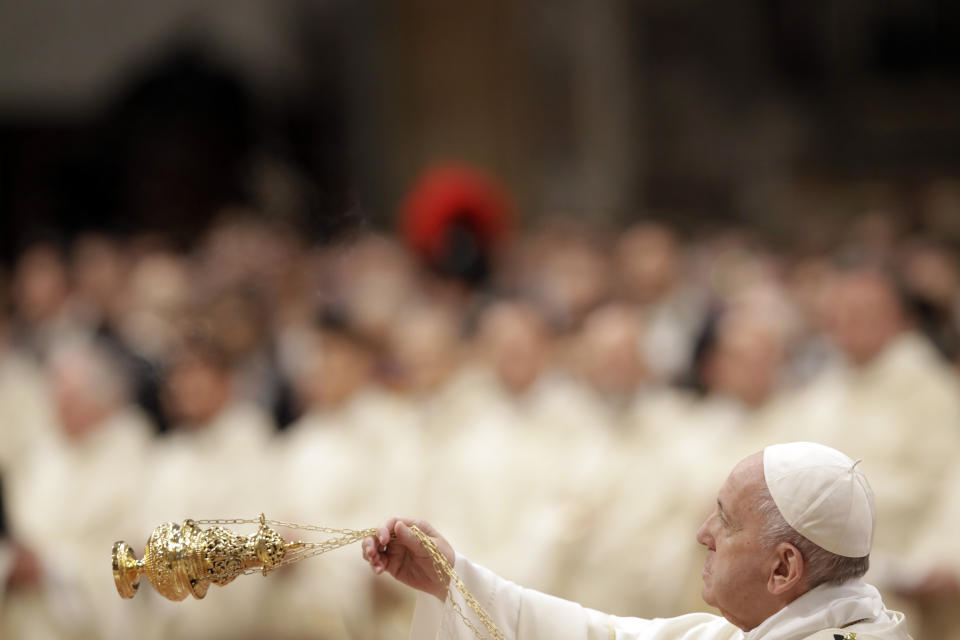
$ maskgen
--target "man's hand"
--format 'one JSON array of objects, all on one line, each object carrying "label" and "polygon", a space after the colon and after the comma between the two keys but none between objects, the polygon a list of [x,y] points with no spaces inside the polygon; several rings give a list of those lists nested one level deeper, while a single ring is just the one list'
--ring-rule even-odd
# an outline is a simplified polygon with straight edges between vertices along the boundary
[{"label": "man's hand", "polygon": [[455,561],[454,550],[446,540],[427,522],[415,519],[391,517],[378,527],[376,535],[364,539],[362,543],[362,554],[376,574],[387,572],[402,583],[435,596],[442,601],[446,601],[448,578],[438,576],[432,558],[417,536],[410,528],[414,525],[431,538],[451,567]]}]

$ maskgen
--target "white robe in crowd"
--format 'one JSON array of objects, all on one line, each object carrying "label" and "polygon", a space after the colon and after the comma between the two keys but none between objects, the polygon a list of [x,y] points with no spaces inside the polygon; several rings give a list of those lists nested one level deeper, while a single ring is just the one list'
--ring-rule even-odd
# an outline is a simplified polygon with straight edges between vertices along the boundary
[{"label": "white robe in crowd", "polygon": [[[674,618],[649,619],[617,617],[586,608],[578,604],[521,587],[458,555],[454,566],[467,589],[478,601],[506,637],[515,640],[796,640],[818,639],[832,640],[835,634],[860,640],[909,640],[902,614],[885,609],[878,590],[858,580],[849,581],[841,585],[821,585],[797,599],[748,632],[744,632],[723,618],[705,613],[690,614]],[[455,601],[471,622],[481,628],[481,624],[458,592],[442,603],[431,595],[419,594],[410,634],[411,640],[468,640],[474,634],[459,617],[449,602]]]},{"label": "white robe in crowd", "polygon": [[32,448],[46,446],[54,434],[56,422],[42,371],[32,361],[10,350],[0,351],[0,474],[6,476],[18,472],[17,468],[26,461]]},{"label": "white robe in crowd", "polygon": [[[275,462],[271,455],[273,429],[268,415],[256,405],[239,401],[228,406],[207,423],[190,428],[178,428],[156,443],[147,470],[151,479],[142,489],[139,509],[142,529],[139,539],[128,540],[137,553],[142,553],[144,544],[154,528],[166,521],[180,523],[187,519],[254,518],[283,491],[270,475],[275,471]],[[241,576],[225,587],[212,586],[202,602],[189,597],[184,602],[170,602],[156,595],[150,587],[141,588],[137,599],[146,596],[152,603],[151,625],[163,637],[231,638],[237,636],[237,629],[255,629],[261,618],[260,605],[270,587],[264,579],[256,580],[257,576]],[[227,525],[230,530],[246,535],[255,533],[256,525]]]},{"label": "white robe in crowd", "polygon": [[252,403],[238,402],[229,405],[206,424],[188,427],[178,427],[156,442],[150,458],[148,471],[152,480],[142,497],[143,523],[149,530],[165,521],[180,522],[188,518],[252,518],[258,515],[270,486],[266,481],[273,468],[273,461],[268,454],[271,449],[273,426],[266,412]]},{"label": "white robe in crowd", "polygon": [[[287,493],[263,508],[272,510],[267,516],[286,521],[339,528],[363,529],[376,525],[387,511],[416,513],[418,505],[410,501],[420,493],[420,476],[414,471],[420,462],[419,413],[402,396],[376,389],[365,389],[352,396],[342,407],[310,411],[280,435],[277,452],[282,462],[276,466],[275,480]],[[266,626],[263,633],[294,637],[345,638],[354,637],[391,637],[376,627],[389,623],[389,606],[374,589],[384,589],[383,583],[373,585],[371,572],[361,569],[356,549],[349,546],[277,571],[267,578],[270,587],[263,605]],[[285,530],[280,534],[309,541],[319,541],[332,536],[318,532]]]},{"label": "white robe in crowd", "polygon": [[[574,537],[592,514],[593,497],[606,495],[616,478],[604,471],[610,465],[611,417],[591,394],[562,375],[544,375],[522,394],[508,393],[493,373],[479,368],[463,372],[447,389],[443,423],[448,427],[443,437],[424,440],[429,463],[423,467],[423,503],[418,512],[460,541],[461,547],[491,558],[492,567],[506,567],[541,588],[549,588],[562,578],[563,562],[551,562],[567,541],[555,534],[560,530]],[[506,539],[531,541],[528,547],[544,550],[538,554],[517,553],[518,544],[503,544]]]},{"label": "white robe in crowd", "polygon": [[35,446],[25,458],[19,472],[11,476],[8,488],[10,525],[15,537],[30,548],[41,564],[42,582],[37,598],[27,598],[21,602],[22,621],[11,618],[6,630],[14,637],[37,637],[78,638],[127,638],[137,616],[143,612],[143,603],[131,606],[118,599],[108,568],[110,549],[114,540],[125,539],[141,546],[146,537],[137,525],[138,501],[144,486],[143,464],[150,441],[151,429],[145,417],[135,408],[129,407],[115,413],[81,437],[69,438],[58,434],[41,446]]},{"label": "white robe in crowd", "polygon": [[[956,576],[960,576],[960,549],[956,541],[956,532],[960,530],[960,465],[951,471],[944,485],[945,491],[939,504],[932,507],[932,514],[918,534],[918,540],[909,556],[904,559],[905,564],[921,567],[933,567],[942,572],[952,572]],[[944,598],[928,602],[923,610],[922,626],[914,632],[919,636],[934,638],[938,640],[960,640],[960,628],[956,606],[956,599]],[[906,581],[903,586],[914,586]],[[927,576],[920,576],[921,581]]]}]

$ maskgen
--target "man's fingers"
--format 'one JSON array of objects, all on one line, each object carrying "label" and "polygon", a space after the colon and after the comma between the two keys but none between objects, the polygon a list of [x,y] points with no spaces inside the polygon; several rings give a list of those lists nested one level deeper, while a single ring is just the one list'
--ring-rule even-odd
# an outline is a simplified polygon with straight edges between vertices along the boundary
[{"label": "man's fingers", "polygon": [[422,556],[427,555],[427,551],[420,540],[408,525],[402,521],[398,521],[394,528],[397,539],[403,546],[409,549],[417,555]]},{"label": "man's fingers", "polygon": [[361,544],[362,555],[363,559],[370,563],[372,567],[377,558],[377,553],[376,549],[377,543],[376,539],[372,537],[368,537],[363,540]]},{"label": "man's fingers", "polygon": [[430,525],[422,521],[410,518],[390,517],[376,529],[375,534],[362,540],[362,553],[374,572],[379,574],[385,571],[395,575],[404,564],[406,558],[411,554],[419,558],[429,558],[429,553],[415,533],[411,530],[411,526],[416,525],[427,535],[431,535],[434,531]]},{"label": "man's fingers", "polygon": [[434,538],[439,536],[439,532],[428,522],[423,520],[408,520],[407,524],[412,526],[413,525],[417,526],[423,533],[430,537]]},{"label": "man's fingers", "polygon": [[362,553],[363,557],[369,564],[374,573],[379,574],[385,570],[387,565],[387,559],[384,553],[380,551],[379,540],[371,536],[362,540]]},{"label": "man's fingers", "polygon": [[364,539],[361,544],[362,554],[363,558],[368,561],[372,561],[374,559],[378,542],[375,538],[371,536]]},{"label": "man's fingers", "polygon": [[398,519],[394,517],[391,517],[383,524],[377,528],[377,538],[381,546],[386,546],[390,541],[392,531]]}]

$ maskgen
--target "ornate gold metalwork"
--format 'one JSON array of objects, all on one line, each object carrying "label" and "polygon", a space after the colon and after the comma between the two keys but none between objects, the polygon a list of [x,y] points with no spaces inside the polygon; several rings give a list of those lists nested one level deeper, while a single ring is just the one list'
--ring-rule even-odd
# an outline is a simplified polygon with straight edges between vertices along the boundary
[{"label": "ornate gold metalwork", "polygon": [[[123,540],[113,544],[112,567],[116,587],[121,597],[128,599],[134,597],[139,587],[141,576],[145,575],[158,593],[169,600],[180,601],[191,595],[198,600],[204,598],[211,583],[225,586],[238,576],[256,572],[266,575],[276,568],[333,550],[376,534],[376,528],[357,530],[339,529],[269,520],[262,513],[258,519],[185,520],[181,525],[170,522],[159,525],[150,536],[142,559],[137,560],[132,549]],[[503,640],[504,636],[488,614],[471,594],[433,540],[414,525],[410,528],[430,555],[436,572],[441,581],[446,583],[449,605],[478,639]],[[285,541],[270,525],[336,535],[322,542]],[[452,588],[456,588],[487,632],[486,637],[467,616],[450,594]],[[255,534],[244,536],[219,526],[226,524],[260,524]],[[218,525],[205,529],[198,525]]]},{"label": "ornate gold metalwork", "polygon": [[[142,559],[137,560],[132,549],[123,540],[114,544],[112,555],[112,569],[117,589],[122,598],[132,598],[137,592],[141,576],[145,575],[158,593],[170,600],[181,601],[189,595],[202,600],[211,584],[224,586],[240,575],[256,572],[266,575],[278,567],[335,549],[373,534],[375,529],[360,530],[332,529],[268,520],[261,514],[259,520],[186,520],[180,525],[170,522],[159,525],[149,538]],[[337,537],[321,542],[285,541],[270,525],[337,533]],[[245,536],[219,526],[203,529],[200,524],[242,524],[260,523],[255,535]]]}]

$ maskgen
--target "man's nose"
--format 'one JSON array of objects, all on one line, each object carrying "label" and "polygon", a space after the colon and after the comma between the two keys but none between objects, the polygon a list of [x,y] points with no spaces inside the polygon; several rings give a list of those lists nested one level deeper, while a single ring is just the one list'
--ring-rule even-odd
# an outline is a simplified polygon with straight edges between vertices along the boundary
[{"label": "man's nose", "polygon": [[711,531],[710,526],[714,517],[712,514],[700,526],[696,535],[696,539],[698,543],[710,549],[713,548],[714,539]]}]

